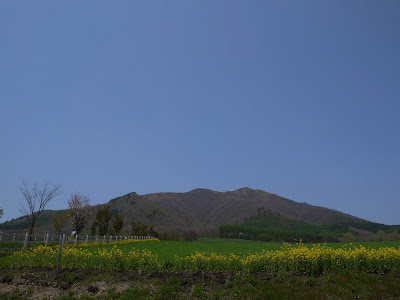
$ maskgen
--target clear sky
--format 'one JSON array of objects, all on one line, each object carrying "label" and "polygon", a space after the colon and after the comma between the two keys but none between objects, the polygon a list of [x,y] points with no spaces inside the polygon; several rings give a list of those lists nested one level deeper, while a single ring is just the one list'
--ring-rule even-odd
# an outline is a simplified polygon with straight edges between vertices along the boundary
[{"label": "clear sky", "polygon": [[19,208],[23,199],[17,185],[21,179],[62,184],[64,193],[47,208],[58,209],[67,208],[67,198],[74,192],[91,195],[93,205],[127,193],[185,192],[198,187],[224,191],[247,187],[268,191],[297,201],[336,209],[368,220],[389,224],[400,224],[400,158],[400,1],[146,1],[4,1],[0,2],[0,205],[4,210],[3,221],[20,216]]}]

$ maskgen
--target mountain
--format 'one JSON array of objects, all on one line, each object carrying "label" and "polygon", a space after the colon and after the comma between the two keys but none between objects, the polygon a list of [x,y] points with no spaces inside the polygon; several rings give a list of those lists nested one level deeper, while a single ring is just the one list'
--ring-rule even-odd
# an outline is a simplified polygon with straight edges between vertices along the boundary
[{"label": "mountain", "polygon": [[303,220],[310,223],[319,224],[348,221],[359,222],[361,219],[344,214],[338,211],[297,202],[260,190],[255,190],[247,188],[242,188],[235,191],[219,192],[206,189],[196,189],[186,193],[159,193],[143,195],[132,193],[114,199],[109,202],[112,210],[118,210],[125,219],[134,218],[151,225],[158,231],[175,231],[180,232],[190,229],[203,233],[213,232],[221,225],[242,223],[249,217],[257,215],[264,210],[272,210],[290,218]]},{"label": "mountain", "polygon": [[[263,216],[269,211],[289,219],[301,220],[311,224],[321,225],[326,224],[349,224],[355,228],[370,231],[389,228],[390,226],[374,223],[334,210],[323,207],[315,206],[304,203],[300,203],[260,190],[255,190],[248,188],[243,188],[233,191],[221,192],[205,189],[197,189],[184,193],[157,193],[142,195],[131,193],[108,201],[112,214],[120,213],[125,221],[124,232],[129,232],[129,220],[133,218],[152,226],[159,232],[183,232],[190,229],[197,231],[202,235],[216,234],[220,225],[233,224],[241,224],[251,217],[256,216]],[[50,220],[49,215],[55,212],[46,211],[43,215],[41,223],[37,230],[51,230],[51,224],[42,220]],[[1,224],[0,229],[12,229],[14,225],[22,226],[20,217],[19,219]]]}]

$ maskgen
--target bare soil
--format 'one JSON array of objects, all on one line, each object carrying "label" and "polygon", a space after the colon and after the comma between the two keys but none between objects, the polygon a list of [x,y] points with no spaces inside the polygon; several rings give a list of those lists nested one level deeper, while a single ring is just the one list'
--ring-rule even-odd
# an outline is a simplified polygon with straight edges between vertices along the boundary
[{"label": "bare soil", "polygon": [[61,299],[65,300],[80,299],[233,299],[359,299],[400,299],[400,274],[345,273],[341,274],[327,274],[319,276],[298,276],[287,274],[281,274],[275,277],[265,273],[246,274],[223,272],[166,272],[108,271],[77,269],[64,269],[58,274],[54,268],[0,268],[0,300],[11,299]]},{"label": "bare soil", "polygon": [[189,287],[199,284],[203,285],[212,282],[218,284],[223,284],[228,280],[233,280],[237,275],[233,273],[208,273],[197,272],[193,273],[185,272],[155,272],[151,273],[147,272],[129,271],[104,272],[99,270],[65,269],[58,274],[54,268],[20,268],[14,269],[4,268],[0,268],[0,295],[19,295],[21,299],[25,298],[34,299],[56,299],[72,295],[78,298],[84,295],[91,297],[99,297],[107,295],[111,289],[117,293],[130,288],[139,288],[148,285],[153,285],[155,282],[161,285],[166,282],[171,278],[180,279]]}]

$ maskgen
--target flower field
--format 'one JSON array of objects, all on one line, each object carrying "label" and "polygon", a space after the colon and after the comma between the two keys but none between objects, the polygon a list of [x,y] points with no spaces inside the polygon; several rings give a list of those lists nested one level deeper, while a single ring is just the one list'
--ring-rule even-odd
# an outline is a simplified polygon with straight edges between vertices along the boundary
[{"label": "flower field", "polygon": [[[72,246],[64,247],[62,251],[61,268],[91,268],[101,270],[128,270],[151,271],[173,271],[182,270],[186,271],[237,272],[249,273],[254,272],[264,272],[270,274],[278,274],[287,272],[299,275],[315,275],[323,273],[360,272],[366,272],[380,274],[392,272],[400,274],[400,247],[383,247],[377,249],[348,245],[335,249],[326,245],[316,245],[309,247],[299,243],[295,245],[285,244],[278,250],[263,251],[241,255],[233,254],[225,255],[213,253],[207,254],[198,252],[185,256],[174,256],[170,259],[162,261],[158,258],[158,254],[146,249],[139,250],[135,248],[135,244],[127,245],[133,247],[128,251],[123,251],[116,246],[107,249],[98,245],[94,249],[80,247],[76,248]],[[12,267],[26,266],[31,267],[56,267],[59,248],[40,246],[31,250],[16,252],[9,260],[7,264]]]}]

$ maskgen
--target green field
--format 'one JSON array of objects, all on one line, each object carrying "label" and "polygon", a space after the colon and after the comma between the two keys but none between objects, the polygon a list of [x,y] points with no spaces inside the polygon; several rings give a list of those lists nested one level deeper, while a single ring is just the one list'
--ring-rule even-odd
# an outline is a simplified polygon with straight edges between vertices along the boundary
[{"label": "green field", "polygon": [[[171,241],[144,241],[118,244],[87,245],[83,244],[76,246],[97,255],[99,249],[105,249],[108,251],[115,247],[123,252],[123,256],[128,256],[128,253],[134,250],[138,250],[141,252],[148,249],[156,258],[162,266],[167,260],[169,262],[176,260],[173,258],[178,257],[182,258],[187,257],[197,252],[209,256],[214,253],[218,255],[229,257],[230,254],[234,254],[240,257],[244,257],[265,251],[281,250],[284,245],[283,243],[254,241],[239,239],[213,238],[202,238],[193,242]],[[352,249],[361,245],[366,248],[376,249],[383,248],[387,248],[391,247],[397,249],[400,247],[400,241],[395,242],[369,242],[348,244],[342,243],[337,243],[325,244],[330,248],[334,249],[343,248],[348,248]],[[10,265],[12,256],[10,251],[0,253],[0,266],[5,266]],[[303,245],[310,248],[314,247],[314,244],[305,244]],[[55,243],[52,247],[59,249]],[[33,247],[38,247],[38,244],[34,244]],[[70,248],[75,246],[69,245]]]},{"label": "green field", "polygon": [[[283,243],[269,242],[264,242],[236,239],[214,238],[200,238],[199,240],[192,242],[168,241],[163,241],[153,242],[155,241],[135,243],[122,245],[117,245],[117,248],[122,250],[126,254],[134,248],[141,250],[145,249],[149,250],[153,253],[157,253],[160,262],[164,262],[166,260],[171,260],[175,255],[179,257],[188,256],[197,252],[204,253],[207,255],[214,253],[227,256],[232,253],[241,256],[252,254],[257,252],[281,249]],[[394,242],[369,242],[348,244],[342,243],[331,243],[326,245],[335,249],[343,247],[350,247],[362,245],[367,248],[372,248],[376,249],[384,247],[400,247],[400,241]],[[95,246],[88,249],[95,252],[99,247]],[[109,250],[114,246],[106,246],[99,246]],[[312,248],[313,244],[304,244]]]},{"label": "green field", "polygon": [[[170,241],[154,241],[117,245],[117,248],[122,250],[125,254],[135,248],[141,250],[146,249],[158,254],[159,259],[162,261],[173,258],[175,255],[181,257],[190,255],[196,252],[204,253],[208,255],[214,253],[227,256],[232,253],[241,256],[262,251],[263,250],[279,250],[283,244],[274,242],[264,242],[239,239],[215,238],[200,238],[199,240],[192,242]],[[326,245],[335,249],[343,247],[355,246],[357,247],[361,245],[367,248],[371,248],[376,249],[384,247],[400,247],[400,241],[391,241],[389,242],[359,242],[350,244],[342,243],[328,243]],[[91,251],[96,251],[100,248],[111,249],[114,245],[106,245],[102,246],[95,246],[87,248]],[[304,244],[312,248],[313,244]],[[13,247],[23,245],[12,244]]]},{"label": "green field", "polygon": [[[197,241],[191,242],[169,241],[149,242],[145,242],[122,245],[118,245],[117,247],[126,253],[132,250],[132,247],[141,250],[145,249],[149,250],[153,253],[157,253],[158,257],[161,262],[172,259],[175,255],[181,257],[188,256],[197,252],[195,251],[207,254],[215,253],[228,256],[231,253],[241,256],[251,253],[262,251],[263,249],[268,250],[279,250],[282,244],[278,243],[271,243],[252,241],[232,239],[206,238],[202,238]],[[113,247],[111,246],[106,246],[102,248],[110,249]],[[93,250],[98,249],[95,246]]]}]

